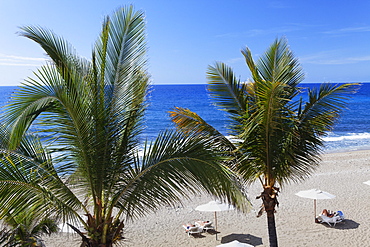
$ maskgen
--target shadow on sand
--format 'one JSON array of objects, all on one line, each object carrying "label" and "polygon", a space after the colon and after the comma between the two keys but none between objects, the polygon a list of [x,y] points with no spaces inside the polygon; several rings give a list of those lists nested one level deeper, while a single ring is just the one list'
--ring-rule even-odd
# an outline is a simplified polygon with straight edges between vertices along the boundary
[{"label": "shadow on sand", "polygon": [[358,228],[360,224],[354,221],[349,219],[345,219],[344,221],[338,223],[334,226],[335,225],[330,226],[326,223],[320,223],[323,225],[329,228],[337,229],[341,230],[354,229]]},{"label": "shadow on sand", "polygon": [[198,234],[191,234],[190,237],[197,238],[203,238],[207,237],[205,236],[200,233]]},{"label": "shadow on sand", "polygon": [[226,243],[231,242],[235,240],[237,240],[242,243],[246,243],[255,246],[262,245],[262,238],[249,234],[232,234],[222,237],[221,242],[222,243]]},{"label": "shadow on sand", "polygon": [[207,234],[214,235],[220,233],[220,232],[213,229],[210,229],[206,231]]}]

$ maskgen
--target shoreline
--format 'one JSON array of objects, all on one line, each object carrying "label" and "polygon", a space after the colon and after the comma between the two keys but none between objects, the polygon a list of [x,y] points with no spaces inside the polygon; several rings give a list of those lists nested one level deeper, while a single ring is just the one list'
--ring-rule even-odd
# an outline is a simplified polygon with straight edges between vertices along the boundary
[{"label": "shoreline", "polygon": [[[322,154],[320,166],[316,170],[309,178],[302,182],[285,185],[282,189],[278,199],[280,204],[275,215],[279,246],[361,246],[365,243],[370,241],[370,217],[365,213],[370,211],[370,197],[368,193],[370,186],[362,183],[370,179],[370,150],[356,150],[347,152],[326,153]],[[249,213],[244,214],[235,210],[231,211],[217,212],[217,240],[214,234],[204,233],[197,237],[188,237],[181,225],[198,220],[209,220],[214,222],[214,214],[210,212],[200,212],[195,210],[196,206],[206,203],[214,198],[204,195],[193,196],[190,200],[184,200],[183,205],[179,204],[175,207],[165,207],[140,219],[127,222],[124,231],[125,240],[121,244],[132,247],[141,246],[200,246],[209,247],[236,240],[260,247],[268,246],[267,218],[265,213],[259,218],[255,217],[262,202],[254,198],[261,192],[262,188],[259,183],[254,183],[247,189],[253,208]],[[333,227],[323,224],[314,223],[314,215],[313,200],[299,197],[294,194],[300,191],[314,188],[321,189],[337,196],[333,200],[317,200],[317,216],[324,208],[335,211],[340,210],[345,214],[346,220]],[[79,236],[75,234],[67,234],[63,233],[44,238],[46,246],[79,246]]]},{"label": "shoreline", "polygon": [[337,153],[346,153],[355,152],[360,151],[358,152],[365,151],[370,151],[370,146],[360,146],[352,149],[346,148],[341,149],[325,150],[324,151],[322,155]]}]

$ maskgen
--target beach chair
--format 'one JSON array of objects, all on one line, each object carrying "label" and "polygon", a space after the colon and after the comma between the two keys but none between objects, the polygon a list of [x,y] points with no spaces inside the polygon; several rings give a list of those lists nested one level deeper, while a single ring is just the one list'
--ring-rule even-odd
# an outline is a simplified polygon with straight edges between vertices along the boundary
[{"label": "beach chair", "polygon": [[338,211],[333,213],[335,214],[331,217],[326,216],[321,214],[317,218],[320,223],[326,223],[330,226],[334,225],[334,226],[338,223],[343,221],[345,218],[345,217],[342,211]]},{"label": "beach chair", "polygon": [[342,220],[342,222],[345,218],[345,216],[343,212],[341,211],[337,211],[337,213],[340,217]]},{"label": "beach chair", "polygon": [[203,232],[203,228],[199,226],[189,226],[183,225],[183,226],[185,229],[185,231],[188,235],[190,238],[190,235],[197,234],[199,234]]},{"label": "beach chair", "polygon": [[204,232],[206,232],[211,229],[214,229],[213,225],[212,227],[212,222],[210,221],[198,221],[194,223],[196,224],[195,225],[199,227],[202,227]]}]

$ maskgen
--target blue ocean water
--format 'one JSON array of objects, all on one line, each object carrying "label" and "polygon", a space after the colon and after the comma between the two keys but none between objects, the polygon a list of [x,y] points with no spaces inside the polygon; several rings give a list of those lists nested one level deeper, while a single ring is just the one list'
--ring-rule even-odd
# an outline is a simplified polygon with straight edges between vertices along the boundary
[{"label": "blue ocean water", "polygon": [[[227,119],[223,111],[217,110],[208,95],[204,84],[198,84],[196,85],[154,85],[149,100],[150,105],[146,116],[147,126],[144,132],[144,138],[150,139],[156,137],[160,131],[172,127],[168,112],[176,106],[190,109],[196,113],[222,133],[228,135],[226,127],[227,125]],[[347,108],[343,113],[341,118],[333,130],[325,139],[325,152],[336,152],[352,150],[370,149],[370,83],[364,83],[350,101]],[[5,105],[11,94],[17,88],[4,86],[0,88],[0,106]],[[308,88],[317,87],[321,84],[308,84],[301,84]]]}]

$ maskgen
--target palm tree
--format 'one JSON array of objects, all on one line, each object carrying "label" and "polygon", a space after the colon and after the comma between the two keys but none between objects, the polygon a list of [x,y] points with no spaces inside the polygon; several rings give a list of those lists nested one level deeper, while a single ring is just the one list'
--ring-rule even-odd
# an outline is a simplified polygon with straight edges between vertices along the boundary
[{"label": "palm tree", "polygon": [[[257,197],[262,199],[262,206],[259,216],[265,211],[267,215],[269,238],[270,246],[278,246],[274,214],[278,202],[277,197],[281,186],[292,181],[298,182],[308,177],[319,164],[320,157],[324,144],[322,138],[332,129],[341,112],[345,108],[346,102],[357,86],[353,84],[333,85],[324,82],[319,89],[310,89],[306,91],[299,84],[304,80],[304,75],[298,61],[288,47],[286,39],[282,38],[275,41],[263,56],[256,63],[252,58],[252,54],[248,48],[241,50],[252,76],[252,81],[243,82],[236,78],[231,68],[223,63],[217,63],[209,68],[207,73],[208,81],[208,88],[210,95],[215,101],[216,106],[225,111],[229,117],[229,133],[238,139],[230,142],[195,113],[183,108],[176,108],[170,113],[173,121],[177,124],[178,128],[184,130],[188,128],[195,129],[204,136],[216,135],[215,140],[222,141],[229,153],[236,157],[230,167],[239,174],[249,183],[259,181],[263,188],[262,194]],[[307,101],[300,96],[307,91]]]},{"label": "palm tree", "polygon": [[39,246],[45,246],[42,242],[42,234],[50,235],[59,231],[58,226],[54,219],[46,217],[40,219],[36,216],[36,212],[32,209],[28,211],[24,211],[19,214],[14,215],[9,212],[3,219],[7,227],[4,229],[9,229],[7,233],[8,237],[3,236],[8,240],[2,244],[5,246],[20,246],[24,247]]},{"label": "palm tree", "polygon": [[[110,17],[105,18],[100,35],[93,49],[91,61],[78,56],[70,44],[45,28],[28,26],[22,28],[21,35],[34,41],[42,47],[50,59],[49,63],[37,70],[13,95],[3,117],[4,126],[0,127],[0,219],[10,212],[16,214],[31,208],[37,212],[37,216],[50,215],[68,223],[82,238],[82,246],[111,246],[123,238],[122,231],[126,220],[135,218],[157,209],[163,205],[173,205],[192,194],[202,191],[233,204],[242,210],[246,209],[246,198],[233,178],[233,174],[220,160],[227,159],[211,148],[212,140],[190,133],[185,135],[174,131],[162,131],[154,141],[143,141],[142,134],[145,124],[146,97],[150,86],[147,70],[144,13],[129,6],[119,9]],[[85,228],[86,234],[79,231],[80,224]]]}]

